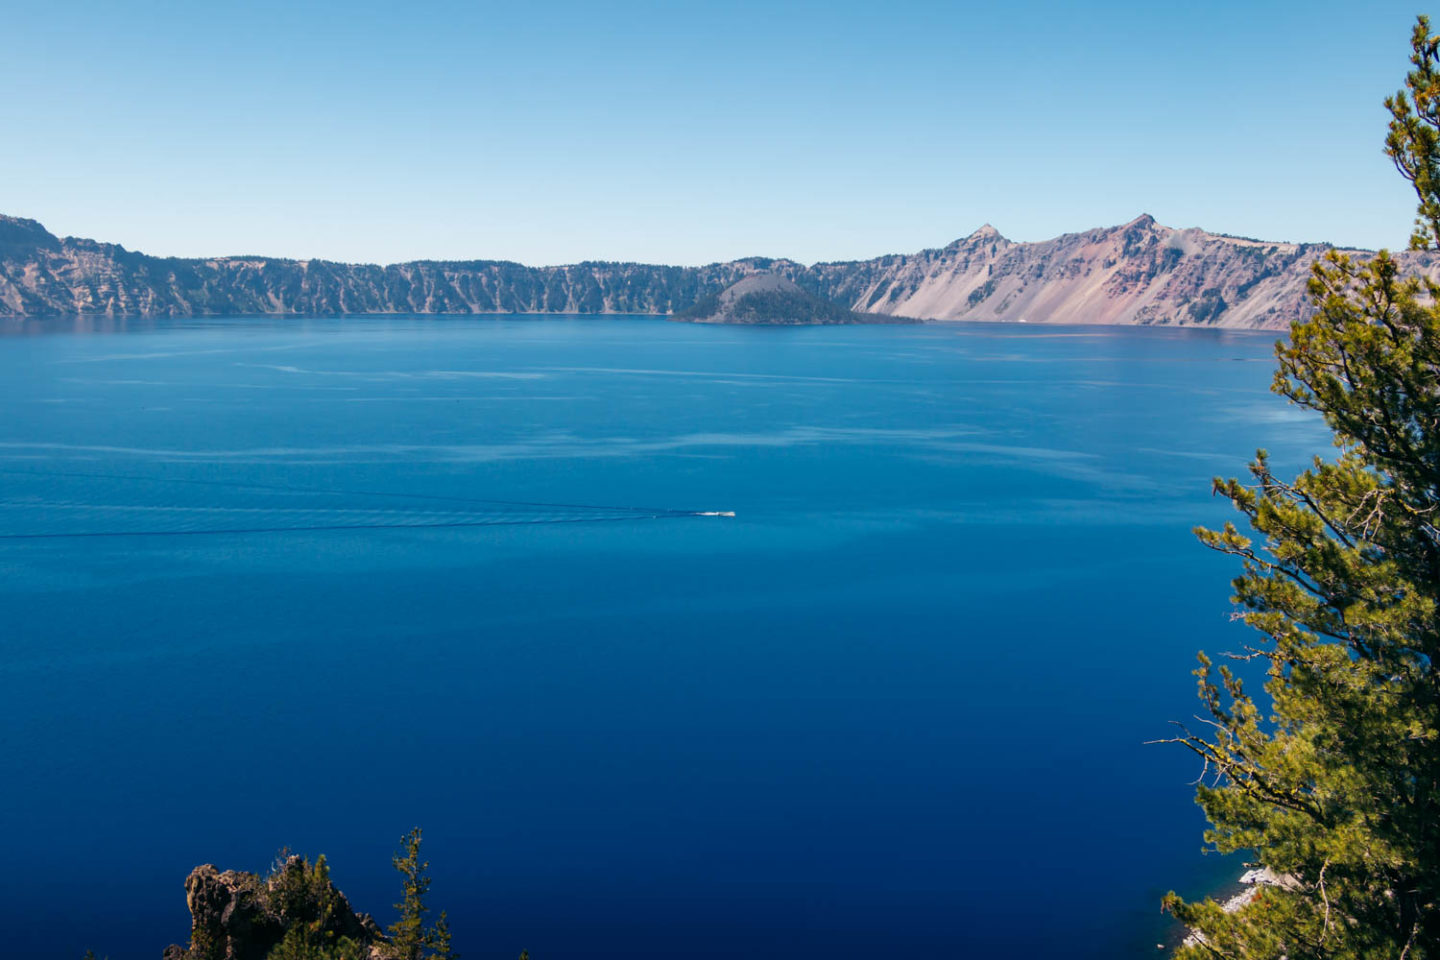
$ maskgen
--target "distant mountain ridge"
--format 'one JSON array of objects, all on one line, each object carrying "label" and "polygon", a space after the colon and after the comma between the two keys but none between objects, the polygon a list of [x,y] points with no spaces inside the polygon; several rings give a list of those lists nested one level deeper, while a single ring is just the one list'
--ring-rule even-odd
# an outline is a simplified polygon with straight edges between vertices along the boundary
[{"label": "distant mountain ridge", "polygon": [[[1305,288],[1313,262],[1332,248],[1325,244],[1274,243],[1161,225],[1146,214],[1118,227],[1100,228],[1033,243],[1010,242],[989,225],[943,248],[860,261],[805,264],[757,257],[693,267],[601,262],[535,268],[508,261],[416,261],[385,266],[260,257],[161,258],[93,240],[54,236],[35,221],[0,215],[0,315],[39,317],[81,314],[148,316],[404,313],[673,314],[720,293],[746,276],[769,272],[785,277],[805,290],[857,312],[923,320],[1012,321],[1093,324],[1159,324],[1280,329],[1311,312]],[[1440,276],[1440,253],[1397,253],[1404,269]]]}]

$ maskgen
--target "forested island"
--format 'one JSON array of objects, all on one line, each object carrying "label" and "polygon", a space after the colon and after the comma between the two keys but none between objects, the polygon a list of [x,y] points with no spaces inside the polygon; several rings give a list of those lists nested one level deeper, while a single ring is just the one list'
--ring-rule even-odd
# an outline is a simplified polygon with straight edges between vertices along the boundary
[{"label": "forested island", "polygon": [[787,278],[773,273],[757,273],[740,280],[717,295],[706,297],[690,307],[673,314],[676,320],[711,323],[794,325],[863,323],[868,322],[905,322],[904,318],[897,318],[874,314],[861,314],[805,290]]}]

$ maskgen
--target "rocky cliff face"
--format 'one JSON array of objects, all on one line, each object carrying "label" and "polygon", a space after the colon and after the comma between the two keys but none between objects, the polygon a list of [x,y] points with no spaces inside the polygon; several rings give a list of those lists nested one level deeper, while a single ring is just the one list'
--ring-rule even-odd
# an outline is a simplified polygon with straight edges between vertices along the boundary
[{"label": "rocky cliff face", "polygon": [[[91,240],[55,237],[34,221],[0,216],[0,315],[41,316],[80,314],[159,316],[382,313],[674,313],[721,292],[745,277],[768,271],[858,312],[915,319],[1106,324],[1162,324],[1281,329],[1310,310],[1305,288],[1311,265],[1331,247],[1266,242],[1164,227],[1146,215],[1121,226],[1068,235],[1037,243],[1013,243],[988,226],[941,249],[864,261],[802,265],[792,261],[754,258],[693,268],[600,262],[537,268],[501,261],[422,261],[384,266],[248,257],[189,259],[151,257]],[[1397,257],[1407,269],[1440,276],[1440,256],[1405,252]]]},{"label": "rocky cliff face", "polygon": [[185,880],[186,901],[193,920],[189,948],[173,945],[164,950],[164,960],[265,960],[291,929],[302,926],[309,937],[305,945],[351,942],[356,956],[379,960],[387,940],[371,916],[354,912],[344,895],[332,886],[321,862],[318,872],[301,857],[291,856],[265,879],[253,873],[230,870],[220,872],[211,864],[195,868]]},{"label": "rocky cliff face", "polygon": [[[1331,249],[1329,245],[1275,243],[1165,227],[1146,215],[1118,227],[1097,229],[1036,243],[1014,243],[987,226],[944,248],[913,255],[853,263],[819,264],[810,269],[839,301],[852,303],[857,310],[944,320],[1126,324],[1198,325],[1249,328],[1282,328],[1311,313],[1306,288],[1313,263]],[[1440,255],[1407,253],[1396,255],[1406,269],[1436,275]]]},{"label": "rocky cliff face", "polygon": [[671,313],[752,273],[777,265],[784,270],[799,269],[799,265],[757,258],[693,269],[607,262],[538,268],[503,261],[420,261],[386,266],[250,257],[191,259],[149,257],[116,245],[75,238],[57,239],[34,221],[0,216],[0,314],[31,316],[86,314],[149,316],[387,313]]}]

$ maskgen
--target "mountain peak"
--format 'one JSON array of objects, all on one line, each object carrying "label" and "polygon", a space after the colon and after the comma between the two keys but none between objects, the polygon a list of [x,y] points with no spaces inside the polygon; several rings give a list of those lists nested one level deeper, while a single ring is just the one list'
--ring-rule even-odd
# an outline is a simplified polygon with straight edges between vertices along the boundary
[{"label": "mountain peak", "polygon": [[987,222],[977,229],[967,237],[967,241],[979,241],[1001,239],[1005,239],[1001,233],[994,226]]}]

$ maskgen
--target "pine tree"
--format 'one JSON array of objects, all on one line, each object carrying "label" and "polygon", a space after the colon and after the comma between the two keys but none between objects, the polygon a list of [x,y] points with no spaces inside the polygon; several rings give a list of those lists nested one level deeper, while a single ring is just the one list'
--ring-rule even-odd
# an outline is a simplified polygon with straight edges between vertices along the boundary
[{"label": "pine tree", "polygon": [[285,930],[283,938],[268,954],[266,960],[367,960],[369,952],[367,947],[347,937],[339,936],[331,929],[340,895],[331,882],[327,858],[321,853],[312,866],[305,857],[289,855],[282,850],[265,882],[268,912]]},{"label": "pine tree", "polygon": [[[1276,392],[1326,418],[1339,452],[1287,482],[1274,474],[1263,450],[1251,465],[1252,484],[1217,479],[1215,486],[1244,517],[1249,529],[1196,530],[1206,545],[1242,560],[1233,598],[1260,637],[1233,658],[1264,668],[1269,712],[1251,696],[1236,668],[1200,656],[1199,693],[1210,716],[1205,730],[1175,737],[1205,760],[1197,797],[1212,825],[1205,839],[1221,852],[1246,851],[1281,879],[1229,914],[1213,901],[1187,902],[1170,893],[1165,905],[1198,934],[1176,954],[1183,958],[1388,958],[1440,960],[1440,591],[1440,285],[1403,276],[1397,261],[1383,251],[1368,262],[1333,253],[1317,266],[1309,288],[1318,313],[1293,327],[1288,343],[1277,345]],[[1440,238],[1440,43],[1422,16],[1415,27],[1407,89],[1385,101],[1392,115],[1384,149],[1420,197],[1413,249],[1434,249]]]},{"label": "pine tree", "polygon": [[453,951],[446,913],[442,910],[434,924],[427,925],[425,918],[430,911],[425,902],[431,881],[427,874],[429,863],[420,859],[422,832],[417,826],[401,838],[402,851],[391,858],[395,868],[402,876],[402,900],[395,905],[400,915],[387,931],[391,940],[386,953],[393,960],[458,960],[459,955]]}]

